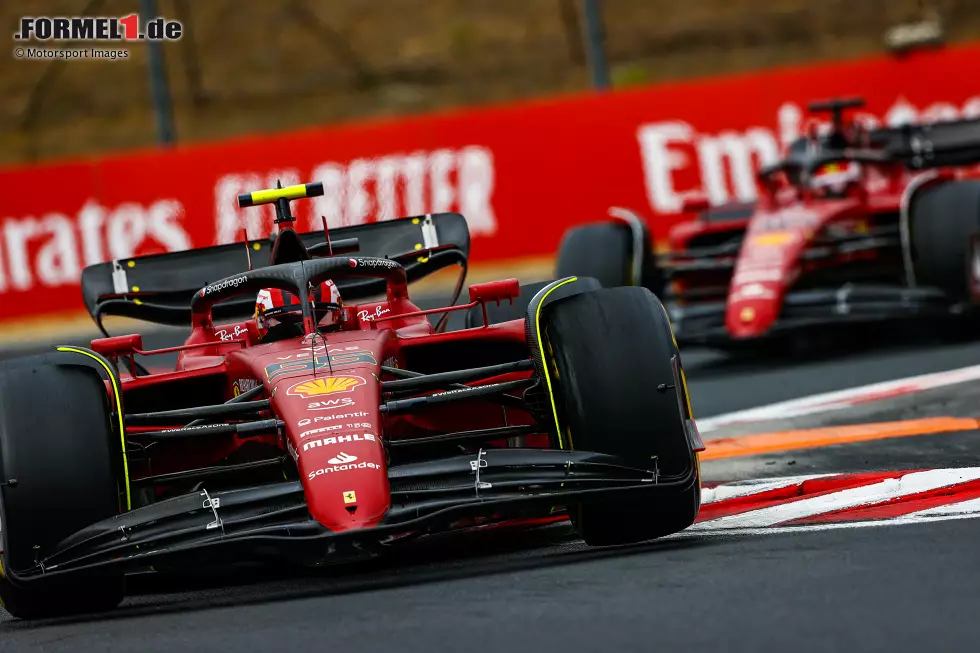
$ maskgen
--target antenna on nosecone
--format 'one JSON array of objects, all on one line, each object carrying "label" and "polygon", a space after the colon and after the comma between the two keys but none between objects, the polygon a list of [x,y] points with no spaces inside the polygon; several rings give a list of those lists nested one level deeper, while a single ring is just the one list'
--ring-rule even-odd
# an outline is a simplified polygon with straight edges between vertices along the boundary
[{"label": "antenna on nosecone", "polygon": [[325,239],[328,246],[328,255],[333,256],[331,240],[330,241],[329,231],[326,220],[325,216],[321,215],[321,219],[325,236]]},{"label": "antenna on nosecone", "polygon": [[250,252],[249,241],[248,237],[247,228],[243,224],[244,243],[246,251],[248,266],[248,270],[251,271],[253,270]]}]

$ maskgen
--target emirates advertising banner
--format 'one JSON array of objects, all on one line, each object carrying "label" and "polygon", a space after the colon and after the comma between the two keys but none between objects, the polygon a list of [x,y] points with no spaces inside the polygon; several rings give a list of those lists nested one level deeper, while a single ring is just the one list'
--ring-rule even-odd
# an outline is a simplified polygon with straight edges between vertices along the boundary
[{"label": "emirates advertising banner", "polygon": [[473,264],[553,256],[565,228],[605,217],[612,206],[628,207],[649,221],[654,237],[662,241],[671,226],[689,217],[680,213],[685,193],[705,192],[713,203],[755,198],[755,171],[779,158],[784,148],[806,130],[810,100],[858,96],[868,101],[862,118],[885,125],[980,116],[980,44],[976,45],[792,68],[614,92],[588,94],[421,117],[307,130],[277,135],[0,170],[0,185],[5,199],[0,218],[0,321],[83,310],[78,279],[83,266],[113,259],[240,241],[246,225],[250,239],[267,236],[274,225],[272,207],[238,209],[236,195],[250,190],[321,180],[325,195],[293,203],[299,230],[320,230],[323,215],[331,227],[444,211],[458,211],[467,217],[473,240]]}]

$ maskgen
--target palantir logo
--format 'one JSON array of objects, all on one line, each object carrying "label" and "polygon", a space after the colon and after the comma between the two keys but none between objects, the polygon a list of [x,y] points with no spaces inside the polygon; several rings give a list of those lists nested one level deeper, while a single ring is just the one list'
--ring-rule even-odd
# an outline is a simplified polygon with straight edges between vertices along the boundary
[{"label": "palantir logo", "polygon": [[183,30],[182,23],[160,17],[152,18],[146,22],[145,29],[141,29],[139,14],[131,14],[123,17],[21,17],[19,31],[14,33],[14,40],[62,41],[166,40],[180,40]]},{"label": "palantir logo", "polygon": [[332,458],[328,460],[328,463],[334,465],[338,465],[351,463],[357,460],[356,456],[351,455],[341,452],[337,456]]}]

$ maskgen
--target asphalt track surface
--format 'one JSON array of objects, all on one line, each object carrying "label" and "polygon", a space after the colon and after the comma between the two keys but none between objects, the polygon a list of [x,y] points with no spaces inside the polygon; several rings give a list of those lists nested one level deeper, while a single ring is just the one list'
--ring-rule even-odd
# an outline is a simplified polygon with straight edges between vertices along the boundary
[{"label": "asphalt track surface", "polygon": [[[657,650],[724,651],[855,651],[974,650],[980,629],[975,616],[980,599],[980,519],[936,523],[765,535],[685,535],[636,546],[589,550],[563,524],[527,533],[503,530],[417,543],[391,559],[356,566],[288,573],[253,572],[172,579],[138,578],[123,608],[108,615],[44,623],[0,621],[0,651],[223,651],[227,650],[454,651],[653,651]],[[692,350],[684,353],[696,415],[707,416],[830,390],[980,363],[980,344],[898,339],[867,350],[857,341],[847,351],[813,352],[809,358],[765,361]],[[836,447],[747,461],[756,475],[978,465],[979,432],[963,436]],[[723,480],[732,470],[707,464],[704,475]]]}]

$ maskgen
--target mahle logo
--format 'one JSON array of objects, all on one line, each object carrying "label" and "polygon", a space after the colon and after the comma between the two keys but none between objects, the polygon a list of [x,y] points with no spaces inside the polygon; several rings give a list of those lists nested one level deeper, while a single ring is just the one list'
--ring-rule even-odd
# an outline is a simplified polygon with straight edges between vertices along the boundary
[{"label": "mahle logo", "polygon": [[82,41],[164,40],[179,40],[184,32],[181,22],[158,17],[149,20],[141,27],[139,14],[131,14],[123,17],[21,17],[19,31],[14,33],[14,39],[20,41],[30,40],[63,42]]}]

